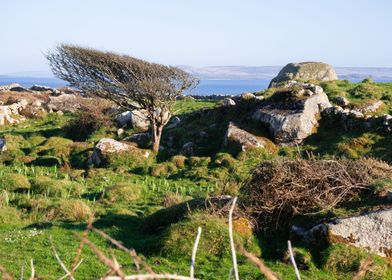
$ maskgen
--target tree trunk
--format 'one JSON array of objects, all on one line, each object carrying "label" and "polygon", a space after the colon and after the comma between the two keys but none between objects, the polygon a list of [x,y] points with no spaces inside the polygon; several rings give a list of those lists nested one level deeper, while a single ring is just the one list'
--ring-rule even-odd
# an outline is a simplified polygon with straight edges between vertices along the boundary
[{"label": "tree trunk", "polygon": [[161,138],[163,127],[163,125],[158,125],[155,123],[153,123],[152,128],[153,132],[152,130],[152,150],[157,153],[159,150],[159,149]]}]

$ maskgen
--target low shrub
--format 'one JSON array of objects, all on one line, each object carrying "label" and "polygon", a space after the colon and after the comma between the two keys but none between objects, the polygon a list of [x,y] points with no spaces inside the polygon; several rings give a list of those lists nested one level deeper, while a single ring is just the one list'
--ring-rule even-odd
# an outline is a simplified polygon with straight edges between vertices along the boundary
[{"label": "low shrub", "polygon": [[62,219],[73,222],[84,222],[88,220],[91,216],[92,212],[89,206],[84,202],[80,200],[67,200],[63,199],[54,205],[48,208],[46,215],[46,218],[50,220],[55,219]]},{"label": "low shrub", "polygon": [[390,279],[387,277],[388,271],[388,266],[386,262],[380,257],[369,254],[364,251],[364,250],[343,244],[336,244],[338,245],[333,245],[323,252],[324,269],[335,273],[339,272],[344,273],[351,274],[351,275],[355,273],[359,270],[360,266],[363,261],[369,261],[370,265],[366,271],[363,279]]},{"label": "low shrub", "polygon": [[31,185],[28,179],[25,175],[16,173],[6,173],[2,175],[0,175],[0,188],[7,190],[7,191],[24,190],[30,189]]},{"label": "low shrub", "polygon": [[43,194],[54,197],[63,197],[74,196],[78,197],[82,194],[83,190],[83,186],[76,182],[64,179],[59,180],[53,179],[49,177],[44,176],[40,176],[32,180],[32,191],[36,193]]},{"label": "low shrub", "polygon": [[118,183],[114,185],[105,189],[105,194],[104,196],[108,201],[113,202],[121,202],[119,201],[127,202],[131,202],[140,199],[141,195],[142,195],[143,187],[142,185],[126,183]]},{"label": "low shrub", "polygon": [[333,209],[351,201],[359,201],[373,192],[372,185],[375,181],[386,177],[390,178],[392,173],[392,167],[383,162],[371,159],[351,160],[346,159],[334,160],[305,160],[301,159],[293,160],[278,159],[263,162],[255,170],[251,179],[241,190],[245,211],[254,216],[258,219],[259,225],[265,229],[274,230],[280,229],[290,226],[291,219],[296,216],[313,214]]}]

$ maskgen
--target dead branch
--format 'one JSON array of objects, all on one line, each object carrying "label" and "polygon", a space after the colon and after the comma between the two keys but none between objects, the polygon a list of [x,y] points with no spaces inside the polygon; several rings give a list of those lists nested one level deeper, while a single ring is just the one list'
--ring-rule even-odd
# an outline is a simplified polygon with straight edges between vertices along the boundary
[{"label": "dead branch", "polygon": [[288,251],[289,249],[290,258],[292,265],[293,265],[296,277],[297,280],[301,280],[300,274],[294,257],[294,254],[292,249],[291,242],[292,241],[288,240]]},{"label": "dead branch", "polygon": [[194,273],[196,257],[197,250],[198,246],[202,231],[201,227],[198,227],[198,231],[194,244],[192,252],[191,263],[190,274],[190,278],[193,279],[194,277]]},{"label": "dead branch", "polygon": [[239,276],[237,263],[237,259],[235,249],[234,239],[233,230],[233,223],[232,218],[234,209],[237,201],[237,197],[234,197],[232,203],[229,213],[229,233],[230,243],[232,255],[233,268],[235,280],[239,280]]}]

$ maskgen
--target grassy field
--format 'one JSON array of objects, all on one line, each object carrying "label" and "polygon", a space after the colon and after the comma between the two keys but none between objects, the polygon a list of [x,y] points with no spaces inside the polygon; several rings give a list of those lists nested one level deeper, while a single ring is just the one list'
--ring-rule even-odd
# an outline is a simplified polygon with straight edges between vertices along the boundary
[{"label": "grassy field", "polygon": [[[305,155],[309,150],[323,157],[347,156],[354,159],[371,156],[391,162],[391,136],[375,131],[363,131],[328,133],[328,128],[322,128],[300,148],[278,148],[273,153],[262,150],[255,150],[232,155],[222,148],[223,135],[228,122],[233,117],[241,119],[250,108],[246,104],[235,111],[215,109],[216,102],[186,99],[176,102],[175,114],[188,121],[175,128],[164,132],[163,143],[173,134],[176,141],[172,152],[165,150],[154,159],[142,160],[127,155],[109,160],[106,165],[99,168],[86,164],[95,142],[104,137],[119,139],[113,126],[101,126],[82,139],[75,140],[75,130],[70,128],[79,115],[75,114],[49,114],[41,119],[30,119],[18,125],[0,127],[0,137],[7,139],[7,151],[0,153],[0,264],[16,277],[20,276],[22,267],[26,279],[30,272],[30,262],[32,258],[37,273],[53,279],[60,277],[63,273],[53,254],[51,240],[66,265],[71,267],[79,244],[78,236],[85,230],[88,218],[94,213],[94,226],[137,251],[142,258],[158,272],[168,272],[188,275],[191,252],[198,225],[204,228],[196,263],[196,277],[204,279],[227,279],[231,264],[226,216],[215,215],[202,210],[189,211],[182,220],[172,221],[165,216],[160,217],[157,211],[163,209],[171,210],[176,204],[193,199],[225,194],[237,195],[255,167],[262,161],[278,157],[293,158]],[[301,272],[303,279],[350,279],[358,269],[361,261],[369,256],[363,251],[338,245],[316,252],[294,243],[303,265]],[[236,240],[244,244],[248,250],[265,259],[267,265],[284,279],[295,279],[294,272],[289,262],[283,260],[287,236],[273,236],[246,230],[236,230]],[[107,269],[98,259],[92,251],[85,247],[82,253],[83,262],[75,274],[76,279],[94,279],[106,274]],[[114,255],[127,273],[136,272],[134,264],[127,254],[113,247],[97,233],[90,233],[89,238],[108,255]],[[353,101],[359,103],[370,98],[366,95],[353,96],[358,85],[345,82],[335,82],[323,85],[331,99],[344,93]],[[374,271],[367,274],[366,279],[392,279],[392,271],[381,258],[370,256],[375,260]],[[264,279],[256,268],[240,255],[238,263],[241,279]],[[386,104],[380,113],[390,112],[392,84],[370,84],[380,89],[381,93],[371,97],[384,99]],[[193,157],[185,157],[178,154],[183,143],[192,140],[199,144]],[[202,108],[211,108],[212,114],[199,114]],[[199,131],[205,131],[208,136],[202,140]],[[160,220],[157,224],[151,223],[151,217]],[[134,133],[129,128],[124,135]]]}]

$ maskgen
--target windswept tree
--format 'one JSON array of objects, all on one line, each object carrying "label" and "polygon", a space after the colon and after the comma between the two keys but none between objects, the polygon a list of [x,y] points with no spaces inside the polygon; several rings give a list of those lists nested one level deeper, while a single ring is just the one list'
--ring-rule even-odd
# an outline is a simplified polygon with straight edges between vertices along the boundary
[{"label": "windswept tree", "polygon": [[54,51],[50,52],[46,55],[55,76],[69,82],[71,86],[82,90],[90,94],[110,100],[126,110],[145,110],[152,129],[152,136],[153,150],[158,152],[163,128],[168,122],[172,115],[172,108],[176,100],[185,90],[195,86],[198,82],[191,75],[178,68],[149,62],[129,56],[70,45],[63,44],[56,47]]}]

